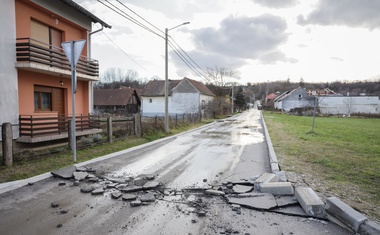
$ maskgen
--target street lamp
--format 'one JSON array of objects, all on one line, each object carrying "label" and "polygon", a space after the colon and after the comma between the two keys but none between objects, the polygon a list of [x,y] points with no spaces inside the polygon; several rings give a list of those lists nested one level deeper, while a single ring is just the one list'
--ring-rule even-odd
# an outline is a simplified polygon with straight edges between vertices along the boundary
[{"label": "street lamp", "polygon": [[165,119],[164,123],[165,127],[165,133],[169,133],[169,122],[168,103],[168,95],[169,91],[168,84],[168,31],[174,29],[183,25],[189,24],[191,22],[185,22],[181,24],[171,28],[170,29],[166,28],[165,29]]}]

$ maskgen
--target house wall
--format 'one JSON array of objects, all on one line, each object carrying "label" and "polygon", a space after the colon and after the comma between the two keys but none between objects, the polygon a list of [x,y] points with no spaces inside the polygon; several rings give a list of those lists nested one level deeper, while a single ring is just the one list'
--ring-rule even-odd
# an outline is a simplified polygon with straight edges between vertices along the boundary
[{"label": "house wall", "polygon": [[198,113],[200,110],[200,97],[199,93],[176,93],[172,92],[172,98],[169,107],[169,112],[171,115],[189,113]]},{"label": "house wall", "polygon": [[288,112],[289,111],[292,109],[297,108],[313,107],[313,99],[315,98],[307,96],[307,94],[305,90],[301,88],[297,88],[297,89],[293,91],[286,97],[282,100],[282,109]]},{"label": "house wall", "polygon": [[[17,0],[15,1],[16,11],[16,38],[31,37],[31,23],[32,19],[40,22],[51,27],[59,30],[63,32],[62,41],[67,41],[83,39],[87,39],[87,29],[69,21],[74,20],[73,16],[67,19],[59,15],[51,14],[55,11],[62,12],[65,10],[71,12],[76,12],[71,9],[73,8],[68,8],[58,1],[40,0],[35,2],[44,3],[40,5],[51,5],[49,11],[36,6],[28,1]],[[82,55],[87,56],[87,42],[83,49]],[[87,22],[91,25],[91,21],[87,18]],[[58,9],[60,5],[62,8]],[[85,23],[83,21],[82,25]]]},{"label": "house wall", "polygon": [[379,97],[359,96],[361,97],[350,97],[343,96],[339,97],[319,97],[318,106],[321,114],[326,114],[339,115],[337,114],[347,115],[355,113],[372,114],[380,114],[380,101]]},{"label": "house wall", "polygon": [[[7,122],[14,124],[18,124],[18,96],[17,91],[18,85],[17,74],[17,70],[14,65],[16,58],[16,50],[15,46],[16,36],[15,13],[15,5],[14,1],[1,1],[0,14],[0,85],[0,124]],[[13,128],[13,135],[16,139],[18,136],[18,127]],[[0,141],[2,137],[0,134]]]},{"label": "house wall", "polygon": [[[160,97],[152,97],[144,96],[146,97],[142,97],[142,116],[152,117],[153,116],[164,116],[165,114],[165,98],[164,96]],[[171,98],[169,95],[169,104],[171,99]],[[152,103],[150,103],[150,99],[152,99]]]}]

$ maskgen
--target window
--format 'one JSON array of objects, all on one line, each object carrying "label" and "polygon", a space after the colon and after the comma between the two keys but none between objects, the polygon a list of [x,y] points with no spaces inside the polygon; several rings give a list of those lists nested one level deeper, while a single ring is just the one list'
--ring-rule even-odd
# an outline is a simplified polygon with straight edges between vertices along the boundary
[{"label": "window", "polygon": [[34,103],[35,111],[52,111],[52,88],[48,87],[39,86],[35,86],[34,89]]},{"label": "window", "polygon": [[152,99],[149,99],[149,103],[152,103]]}]

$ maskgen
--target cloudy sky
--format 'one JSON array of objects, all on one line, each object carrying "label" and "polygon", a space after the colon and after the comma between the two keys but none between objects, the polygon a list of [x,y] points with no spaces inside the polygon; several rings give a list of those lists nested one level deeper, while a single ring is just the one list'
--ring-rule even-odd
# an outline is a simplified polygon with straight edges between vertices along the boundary
[{"label": "cloudy sky", "polygon": [[[198,71],[197,75],[183,62],[173,49],[169,47],[169,78],[178,79],[186,76],[204,82],[200,76],[204,73],[198,67],[206,71],[207,67],[228,67],[240,72],[241,79],[237,81],[241,84],[289,79],[297,83],[302,78],[307,82],[346,81],[380,79],[380,0],[227,0],[75,0],[81,5],[112,26],[112,27],[94,35],[92,39],[92,57],[99,60],[102,72],[111,67],[118,67],[126,70],[131,69],[138,72],[140,77],[152,78],[154,76],[165,78],[165,48],[164,31],[185,22],[191,23],[169,31],[171,45],[176,47]],[[117,14],[106,6],[118,8],[142,23],[155,33],[146,30],[127,19],[124,13]],[[100,27],[95,25],[94,30]]]}]

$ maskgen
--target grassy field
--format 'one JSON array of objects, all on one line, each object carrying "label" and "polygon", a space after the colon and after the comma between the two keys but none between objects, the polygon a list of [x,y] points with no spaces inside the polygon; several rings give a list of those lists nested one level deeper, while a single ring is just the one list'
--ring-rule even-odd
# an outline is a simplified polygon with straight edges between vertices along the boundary
[{"label": "grassy field", "polygon": [[315,119],[314,132],[310,132],[312,127],[312,117],[294,116],[276,113],[264,112],[264,117],[282,170],[296,172],[306,177],[312,183],[314,181],[318,185],[316,190],[322,192],[328,196],[337,196],[356,209],[362,211],[380,221],[380,119],[321,117]]}]

